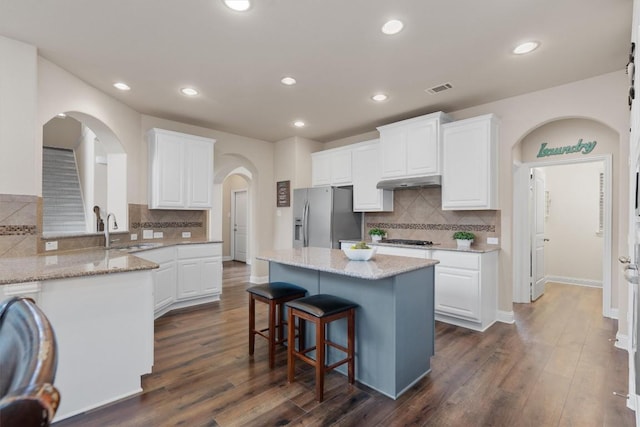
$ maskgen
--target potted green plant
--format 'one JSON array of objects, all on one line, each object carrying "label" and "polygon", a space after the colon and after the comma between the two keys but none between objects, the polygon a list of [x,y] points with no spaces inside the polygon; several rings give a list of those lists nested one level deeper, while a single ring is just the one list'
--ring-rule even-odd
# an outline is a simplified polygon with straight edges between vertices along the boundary
[{"label": "potted green plant", "polygon": [[386,235],[386,231],[382,229],[378,228],[371,228],[368,233],[371,237],[373,242],[379,241]]},{"label": "potted green plant", "polygon": [[455,239],[457,243],[458,249],[469,249],[475,238],[475,236],[473,233],[465,231],[458,231],[453,234],[453,239]]}]

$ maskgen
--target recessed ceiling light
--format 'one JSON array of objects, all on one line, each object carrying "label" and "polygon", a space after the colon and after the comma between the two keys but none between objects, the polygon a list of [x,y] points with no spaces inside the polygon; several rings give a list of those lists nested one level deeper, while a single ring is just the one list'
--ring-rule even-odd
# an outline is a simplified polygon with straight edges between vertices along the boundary
[{"label": "recessed ceiling light", "polygon": [[376,94],[371,97],[374,101],[379,102],[387,101],[388,97],[386,94],[381,93],[377,94]]},{"label": "recessed ceiling light", "polygon": [[129,91],[131,88],[126,84],[122,82],[117,82],[113,84],[113,86],[122,91]]},{"label": "recessed ceiling light", "polygon": [[185,87],[180,90],[183,95],[188,96],[194,96],[198,95],[199,92],[195,89],[190,87]]},{"label": "recessed ceiling light", "polygon": [[296,79],[292,77],[288,76],[281,79],[281,83],[285,85],[293,85],[297,83]]},{"label": "recessed ceiling light", "polygon": [[235,11],[244,12],[242,11],[247,11],[251,6],[251,2],[248,0],[224,0],[225,5],[231,9]]},{"label": "recessed ceiling light", "polygon": [[513,49],[513,53],[518,55],[530,53],[531,52],[539,47],[540,43],[535,41],[531,41],[520,44]]},{"label": "recessed ceiling light", "polygon": [[57,116],[59,118],[65,118],[68,116],[64,113],[58,113]]},{"label": "recessed ceiling light", "polygon": [[293,125],[296,127],[301,128],[305,126],[305,122],[300,120],[298,120],[293,123]]},{"label": "recessed ceiling light", "polygon": [[391,35],[399,33],[403,28],[404,24],[401,21],[393,19],[388,21],[382,26],[381,30],[384,34]]}]

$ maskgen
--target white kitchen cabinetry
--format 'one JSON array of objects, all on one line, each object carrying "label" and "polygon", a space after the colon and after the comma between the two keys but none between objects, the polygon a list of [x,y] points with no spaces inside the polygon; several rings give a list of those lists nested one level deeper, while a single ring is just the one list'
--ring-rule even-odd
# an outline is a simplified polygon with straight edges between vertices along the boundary
[{"label": "white kitchen cabinetry", "polygon": [[442,210],[469,210],[498,209],[498,119],[492,114],[449,123],[442,126],[443,144]]},{"label": "white kitchen cabinetry", "polygon": [[0,300],[13,296],[33,297],[50,322],[55,332],[59,355],[55,383],[62,397],[54,421],[58,421],[141,392],[141,376],[151,373],[154,360],[154,332],[151,270],[137,271],[49,280],[37,282],[0,285]]},{"label": "white kitchen cabinetry", "polygon": [[430,257],[441,261],[435,267],[435,304],[436,320],[461,326],[480,331],[484,331],[496,321],[497,317],[497,251],[481,253],[433,250]]},{"label": "white kitchen cabinetry", "polygon": [[438,112],[394,123],[376,128],[380,131],[380,169],[382,179],[436,175],[441,174],[441,148],[440,125],[451,120],[448,115]]},{"label": "white kitchen cabinetry", "polygon": [[191,299],[220,294],[221,286],[222,259],[221,248],[220,244],[212,245],[184,245],[178,246],[178,261],[177,300]]},{"label": "white kitchen cabinetry", "polygon": [[150,209],[207,209],[212,207],[213,189],[214,140],[197,136],[154,128],[147,132],[149,160],[149,181],[148,185],[149,205]]},{"label": "white kitchen cabinetry", "polygon": [[352,185],[352,152],[351,148],[344,148],[340,148],[325,150],[320,152],[312,153],[312,186],[343,186]]},{"label": "white kitchen cabinetry", "polygon": [[393,191],[377,189],[376,186],[381,177],[379,165],[380,161],[379,154],[380,145],[377,139],[362,144],[358,144],[357,148],[353,148],[352,154],[353,188],[353,210],[357,212],[393,211]]},{"label": "white kitchen cabinetry", "polygon": [[158,318],[172,309],[181,308],[219,300],[221,292],[222,278],[222,247],[220,243],[203,243],[182,245],[165,247],[137,252],[132,255],[157,263],[160,268],[153,270],[154,292],[154,317]]},{"label": "white kitchen cabinetry", "polygon": [[176,299],[176,247],[164,247],[151,250],[135,253],[136,256],[155,263],[159,265],[159,268],[152,271],[154,286],[154,313],[156,313],[156,318],[165,313],[164,309],[169,307]]}]

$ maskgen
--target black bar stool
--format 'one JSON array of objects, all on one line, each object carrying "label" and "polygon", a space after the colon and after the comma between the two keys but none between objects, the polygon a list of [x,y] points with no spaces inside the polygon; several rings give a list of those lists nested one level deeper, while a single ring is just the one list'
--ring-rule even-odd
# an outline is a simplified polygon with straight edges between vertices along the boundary
[{"label": "black bar stool", "polygon": [[[307,291],[304,288],[291,284],[283,282],[273,282],[248,288],[249,298],[249,354],[253,356],[255,345],[255,335],[260,335],[268,340],[269,356],[269,368],[273,369],[275,362],[275,345],[284,343],[287,339],[284,334],[284,325],[287,323],[284,317],[284,303],[293,300],[304,297]],[[257,330],[255,326],[255,300],[268,304],[269,308],[268,323],[268,328]],[[290,328],[294,333],[296,328]],[[303,334],[302,329],[298,333]],[[268,330],[268,334],[264,333]]]},{"label": "black bar stool", "polygon": [[[304,339],[299,336],[298,350],[295,349],[295,333],[294,329],[289,329],[288,362],[288,381],[293,383],[295,374],[295,357],[315,367],[316,375],[316,398],[319,402],[323,402],[324,382],[325,372],[332,370],[344,363],[348,363],[348,380],[350,384],[354,384],[355,372],[355,360],[354,356],[355,342],[355,312],[357,304],[335,296],[323,294],[318,294],[285,303],[289,310],[288,323],[293,325],[297,316],[301,325],[303,320],[315,323],[316,335],[315,346],[305,349]],[[337,344],[326,339],[326,326],[333,321],[347,317],[347,347]],[[325,354],[327,345],[331,346],[346,353],[347,357],[328,366],[325,365]],[[316,360],[311,359],[306,353],[316,350]]]}]

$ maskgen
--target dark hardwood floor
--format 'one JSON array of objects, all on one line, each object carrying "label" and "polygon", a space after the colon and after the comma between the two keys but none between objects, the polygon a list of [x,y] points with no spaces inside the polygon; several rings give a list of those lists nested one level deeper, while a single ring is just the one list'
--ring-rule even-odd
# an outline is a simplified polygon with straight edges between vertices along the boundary
[{"label": "dark hardwood floor", "polygon": [[[597,289],[556,284],[550,284],[545,295],[534,304],[520,304],[515,307],[516,325],[497,323],[483,334],[436,322],[436,354],[432,361],[432,372],[397,400],[392,400],[362,385],[349,386],[344,376],[334,372],[327,376],[324,403],[314,402],[314,374],[310,368],[298,363],[297,383],[286,384],[286,352],[280,348],[273,371],[268,370],[266,340],[257,339],[254,358],[248,357],[247,334],[247,304],[248,269],[243,263],[225,262],[222,300],[193,310],[166,315],[155,322],[155,364],[152,373],[143,379],[143,394],[57,423],[56,427],[71,426],[259,426],[288,424],[302,426],[396,426],[405,425],[452,426],[634,426],[633,412],[626,408],[624,399],[613,395],[614,391],[627,392],[627,353],[612,346],[618,324],[601,316],[601,291]],[[257,320],[266,320],[265,304],[258,304]]]}]

